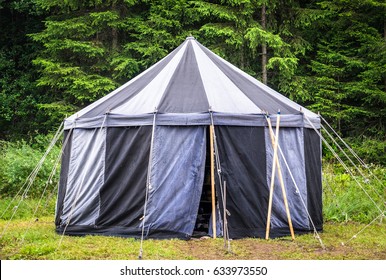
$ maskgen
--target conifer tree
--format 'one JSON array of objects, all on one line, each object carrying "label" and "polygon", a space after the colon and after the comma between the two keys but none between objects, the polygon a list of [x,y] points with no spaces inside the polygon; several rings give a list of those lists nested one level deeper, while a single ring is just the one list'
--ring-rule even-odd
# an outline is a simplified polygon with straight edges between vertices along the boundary
[{"label": "conifer tree", "polygon": [[242,0],[234,0],[230,1],[193,1],[203,23],[199,33],[203,40],[211,49],[252,75],[287,95],[291,95],[296,85],[294,79],[299,60],[298,55],[303,55],[309,44],[302,39],[300,32],[296,32],[296,27],[305,21],[305,14],[309,14],[308,10],[304,12],[298,1],[290,1]]},{"label": "conifer tree", "polygon": [[354,1],[341,0],[337,1],[322,1],[318,4],[325,13],[324,18],[315,23],[311,36],[319,36],[315,46],[316,51],[310,63],[310,69],[312,73],[308,77],[307,89],[313,104],[309,107],[315,111],[320,111],[345,135],[355,135],[366,132],[372,135],[384,136],[386,116],[386,91],[384,83],[386,75],[386,42],[384,38],[384,27],[386,4],[382,1],[371,0],[367,1]]},{"label": "conifer tree", "polygon": [[131,39],[125,43],[120,56],[116,58],[113,62],[119,69],[127,65],[131,65],[132,72],[126,74],[126,77],[142,71],[158,61],[183,42],[187,36],[195,34],[195,25],[198,21],[198,18],[188,1],[184,0],[156,0],[148,1],[144,0],[142,6],[142,10],[134,17],[126,19],[124,30],[125,34],[130,34]]},{"label": "conifer tree", "polygon": [[41,74],[37,85],[50,92],[50,94],[56,97],[57,103],[46,104],[46,109],[59,110],[63,104],[72,104],[78,106],[82,106],[101,97],[117,87],[118,83],[114,80],[114,76],[119,76],[119,72],[128,70],[115,67],[113,62],[119,52],[120,45],[126,38],[125,34],[121,36],[120,32],[126,24],[126,17],[130,17],[129,8],[136,8],[136,1],[111,0],[107,1],[69,1],[35,0],[40,8],[46,10],[50,15],[45,22],[45,29],[41,32],[29,35],[36,41],[40,43],[45,49],[33,63],[40,69]]},{"label": "conifer tree", "polygon": [[32,0],[18,1],[0,1],[0,125],[1,129],[0,134],[0,140],[27,137],[35,131],[43,132],[47,131],[38,124],[45,116],[39,112],[38,105],[47,97],[37,90],[34,82],[37,76],[37,74],[31,62],[36,56],[39,46],[26,36],[27,33],[38,32],[43,26],[41,22],[44,18],[44,14],[37,10]]}]

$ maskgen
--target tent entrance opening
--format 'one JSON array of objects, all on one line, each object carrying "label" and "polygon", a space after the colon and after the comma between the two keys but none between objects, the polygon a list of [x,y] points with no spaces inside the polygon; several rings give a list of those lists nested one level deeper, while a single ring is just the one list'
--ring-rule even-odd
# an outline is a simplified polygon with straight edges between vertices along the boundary
[{"label": "tent entrance opening", "polygon": [[209,126],[207,130],[206,152],[205,169],[204,174],[204,178],[199,206],[196,222],[193,234],[195,236],[203,236],[208,235],[209,231],[209,227],[212,211],[212,204],[211,199],[212,195],[211,190],[211,174],[210,151]]}]

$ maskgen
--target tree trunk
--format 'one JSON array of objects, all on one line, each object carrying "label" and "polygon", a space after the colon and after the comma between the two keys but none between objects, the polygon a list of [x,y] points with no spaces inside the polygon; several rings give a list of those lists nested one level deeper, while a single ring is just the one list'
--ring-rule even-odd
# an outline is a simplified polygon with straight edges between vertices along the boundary
[{"label": "tree trunk", "polygon": [[[112,43],[112,50],[117,50],[118,44],[118,33],[116,28],[114,26],[111,31]],[[115,11],[116,11],[116,4],[114,1],[112,5],[112,10]]]},{"label": "tree trunk", "polygon": [[[267,63],[267,47],[266,42],[263,42],[262,45],[262,65],[261,63],[262,69],[262,82],[265,84],[267,84],[267,71],[266,67]],[[266,30],[266,8],[265,4],[263,4],[261,12],[261,25],[263,30]]]}]

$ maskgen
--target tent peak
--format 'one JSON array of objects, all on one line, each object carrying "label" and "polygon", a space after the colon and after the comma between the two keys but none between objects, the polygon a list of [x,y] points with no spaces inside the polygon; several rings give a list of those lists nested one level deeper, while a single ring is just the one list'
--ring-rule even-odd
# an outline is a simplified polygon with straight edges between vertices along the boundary
[{"label": "tent peak", "polygon": [[186,37],[186,40],[195,40],[195,39],[190,33],[190,36]]}]

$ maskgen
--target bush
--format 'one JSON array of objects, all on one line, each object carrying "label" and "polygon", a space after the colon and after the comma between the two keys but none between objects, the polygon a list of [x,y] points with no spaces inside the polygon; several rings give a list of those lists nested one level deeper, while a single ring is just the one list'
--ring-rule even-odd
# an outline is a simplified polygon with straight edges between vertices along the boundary
[{"label": "bush", "polygon": [[352,144],[353,149],[365,162],[369,162],[386,166],[386,141],[379,140],[375,139],[366,138],[362,137],[364,138],[348,139]]},{"label": "bush", "polygon": [[[379,165],[386,166],[386,141],[379,139],[375,139],[363,137],[359,138],[345,138],[344,140],[359,157],[365,162]],[[325,160],[332,162],[337,162],[334,155],[332,153],[326,146],[323,142],[323,156]],[[346,160],[346,157],[339,149],[330,139],[326,137],[326,139],[337,154],[344,160]],[[341,141],[336,140],[341,147],[352,160],[356,161],[354,157]]]},{"label": "bush", "polygon": [[[328,163],[324,164],[323,181],[323,207],[324,219],[327,221],[348,222],[346,221],[370,222],[380,215],[380,211],[378,210],[377,205],[382,211],[386,211],[384,203],[386,195],[386,191],[384,187],[386,180],[386,169],[379,166],[371,165],[368,170],[358,169],[362,172],[353,169],[350,170],[354,178],[340,167],[333,164]],[[365,174],[367,178],[363,178],[360,173]],[[370,174],[369,170],[376,176],[376,178]]]},{"label": "bush", "polygon": [[[35,179],[31,185],[30,184],[32,181],[30,176],[42,158],[46,151],[53,136],[39,136],[34,139],[34,144],[29,144],[25,141],[19,141],[14,143],[2,141],[0,145],[0,197],[5,197],[14,196],[17,194],[33,197],[38,197],[43,193],[44,189],[51,190],[58,184],[60,166],[57,166],[57,170],[56,173],[48,183],[48,180],[60,153],[60,147],[55,145],[44,161]],[[30,185],[29,190],[27,187]]]}]

